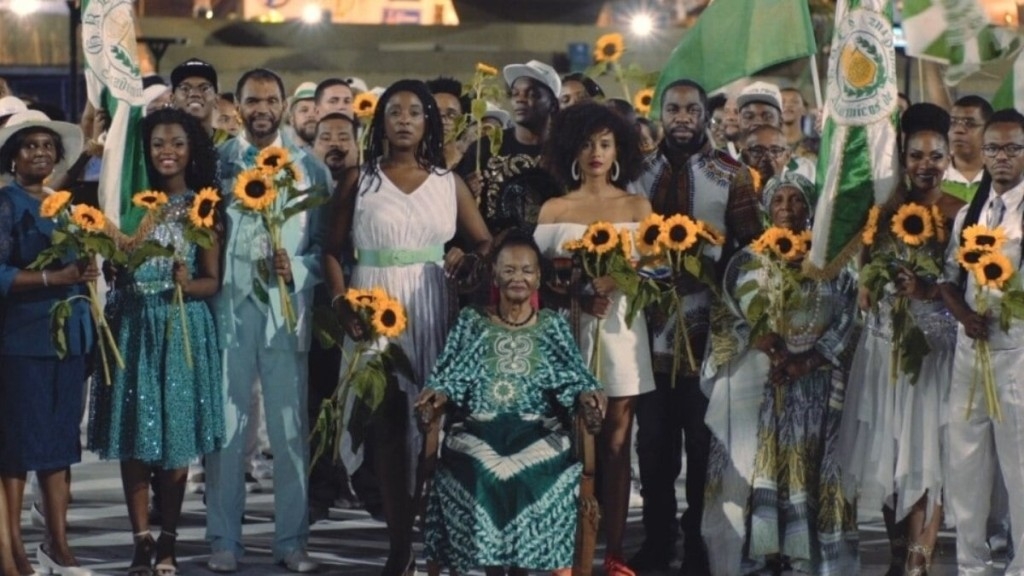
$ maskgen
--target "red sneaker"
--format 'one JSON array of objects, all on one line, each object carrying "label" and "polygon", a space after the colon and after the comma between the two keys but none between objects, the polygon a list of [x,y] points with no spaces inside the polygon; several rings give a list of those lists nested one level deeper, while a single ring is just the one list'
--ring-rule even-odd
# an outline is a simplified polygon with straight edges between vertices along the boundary
[{"label": "red sneaker", "polygon": [[636,573],[626,565],[625,561],[621,557],[613,556],[606,556],[603,563],[606,576],[636,576]]}]

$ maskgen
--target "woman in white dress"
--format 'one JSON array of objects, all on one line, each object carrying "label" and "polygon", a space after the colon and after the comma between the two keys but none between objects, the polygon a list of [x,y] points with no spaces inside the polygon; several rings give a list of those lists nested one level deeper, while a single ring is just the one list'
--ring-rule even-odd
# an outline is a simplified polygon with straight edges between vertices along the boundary
[{"label": "woman in white dress", "polygon": [[[921,574],[926,569],[941,523],[945,468],[945,430],[948,419],[948,401],[957,323],[942,301],[935,276],[918,277],[905,270],[889,288],[890,295],[875,304],[862,287],[859,305],[868,312],[862,337],[851,367],[851,392],[844,417],[842,439],[850,482],[860,486],[860,502],[870,508],[881,507],[891,542],[893,573]],[[902,162],[910,185],[897,201],[917,203],[940,211],[947,231],[963,202],[941,191],[942,180],[950,161],[948,134],[950,119],[946,111],[929,103],[911,106],[902,116]],[[923,362],[916,383],[898,368],[893,372],[892,306],[896,295],[910,297],[910,312],[927,339],[930,351]],[[882,210],[871,252],[892,250],[896,247],[889,222],[897,205]],[[923,247],[941,270],[945,245],[939,238]]]},{"label": "woman in white dress", "polygon": [[[563,247],[566,241],[580,239],[590,223],[601,221],[613,223],[617,228],[633,230],[653,210],[645,197],[628,194],[624,187],[639,173],[641,158],[635,130],[628,122],[606,107],[595,103],[584,103],[568,108],[556,117],[542,162],[567,186],[568,194],[545,201],[540,211],[535,237],[545,257],[553,260],[571,258]],[[622,557],[622,540],[628,508],[630,477],[630,444],[636,397],[654,389],[647,327],[643,314],[638,314],[629,327],[626,321],[627,300],[611,277],[600,277],[591,281],[592,294],[583,297],[579,345],[585,359],[597,373],[608,398],[607,412],[598,441],[598,462],[602,491],[602,517],[606,535],[605,573],[611,576],[634,576]],[[594,327],[601,318],[600,367],[594,367],[592,360]]]},{"label": "woman in white dress", "polygon": [[[443,130],[437,104],[423,82],[405,79],[390,86],[380,98],[370,128],[367,162],[361,169],[348,172],[340,184],[332,211],[332,220],[323,257],[324,271],[334,307],[352,340],[364,339],[367,331],[342,297],[347,287],[342,267],[343,255],[354,250],[359,260],[351,275],[351,287],[365,289],[380,287],[404,306],[408,316],[408,329],[396,340],[412,363],[413,379],[394,373],[384,401],[366,429],[367,441],[372,443],[374,470],[381,491],[383,510],[388,527],[390,550],[383,576],[403,575],[414,568],[412,545],[414,463],[418,456],[421,442],[412,411],[414,401],[442,349],[452,318],[445,279],[473,260],[456,247],[445,254],[443,247],[458,230],[479,258],[486,255],[492,241],[469,190],[458,176],[446,170],[443,151]],[[349,450],[343,441],[343,458],[350,474],[362,463],[361,449]]]}]

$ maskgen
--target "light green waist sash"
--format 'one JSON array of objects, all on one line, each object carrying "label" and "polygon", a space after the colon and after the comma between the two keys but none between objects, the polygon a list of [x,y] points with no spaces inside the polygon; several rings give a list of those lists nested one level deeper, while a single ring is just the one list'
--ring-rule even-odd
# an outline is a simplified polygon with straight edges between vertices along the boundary
[{"label": "light green waist sash", "polygon": [[392,248],[378,249],[358,249],[357,258],[359,265],[378,267],[393,267],[442,261],[444,257],[444,246],[439,244],[416,249]]}]

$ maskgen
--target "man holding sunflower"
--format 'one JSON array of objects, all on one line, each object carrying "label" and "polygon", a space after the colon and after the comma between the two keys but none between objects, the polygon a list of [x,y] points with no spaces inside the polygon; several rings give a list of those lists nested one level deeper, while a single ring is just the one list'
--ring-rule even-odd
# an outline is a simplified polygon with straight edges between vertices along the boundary
[{"label": "man holding sunflower", "polygon": [[[1024,324],[1013,320],[1006,331],[999,328],[999,306],[1006,288],[992,290],[987,287],[1001,284],[1011,276],[1019,274],[1024,210],[1024,116],[1012,108],[994,112],[984,128],[982,154],[991,185],[985,179],[970,204],[959,212],[953,228],[940,287],[944,301],[960,325],[953,364],[948,427],[949,461],[957,463],[948,470],[946,498],[957,520],[957,562],[961,574],[988,574],[991,554],[986,544],[986,524],[997,466],[1012,494],[1014,488],[1024,485],[1024,457],[1020,431],[1024,423],[1024,403],[1019,394],[1019,375],[1024,365],[1020,351],[1024,344]],[[987,348],[996,400],[986,411],[983,391],[972,392],[984,375],[978,373],[979,350]],[[1024,540],[1024,499],[1009,498],[1011,539],[1018,551]],[[1024,574],[1024,555],[1017,554],[1006,568],[1006,574]],[[975,266],[962,253],[963,249],[986,252]],[[984,239],[977,231],[986,227],[991,233]]]},{"label": "man holding sunflower", "polygon": [[241,76],[236,89],[245,132],[218,148],[222,189],[235,191],[225,211],[226,233],[223,284],[215,305],[226,373],[224,402],[226,433],[224,447],[207,458],[207,537],[214,551],[207,565],[216,572],[235,572],[243,550],[240,521],[244,511],[243,464],[249,402],[254,383],[260,381],[269,438],[274,457],[275,527],[274,558],[293,572],[310,572],[318,566],[305,552],[308,530],[307,514],[308,426],[307,398],[310,315],[314,286],[321,281],[316,212],[301,212],[280,225],[278,245],[259,212],[267,202],[288,201],[274,188],[281,180],[268,174],[287,169],[295,190],[328,189],[331,175],[320,161],[308,154],[280,130],[285,103],[285,91],[280,76],[267,69],[252,69]]},{"label": "man holding sunflower", "polygon": [[[639,397],[637,409],[639,467],[644,500],[643,515],[646,538],[641,550],[628,561],[635,570],[665,570],[673,558],[679,525],[675,518],[677,507],[674,484],[682,468],[683,432],[687,457],[686,491],[688,506],[681,522],[685,543],[683,574],[708,574],[707,555],[700,535],[704,488],[711,436],[703,421],[709,400],[701,393],[699,373],[688,368],[671,381],[676,322],[660,320],[651,339],[656,391]],[[727,241],[723,247],[710,247],[708,255],[721,263],[727,262],[729,253],[757,238],[762,230],[759,204],[749,170],[723,151],[715,149],[707,136],[708,109],[706,91],[693,80],[681,79],[668,84],[661,96],[661,119],[666,136],[644,172],[631,186],[634,192],[650,198],[654,212],[667,217],[682,214],[726,231]],[[683,311],[691,349],[700,354],[707,345],[713,296],[708,288],[692,278],[681,282],[677,289],[685,295]]]}]

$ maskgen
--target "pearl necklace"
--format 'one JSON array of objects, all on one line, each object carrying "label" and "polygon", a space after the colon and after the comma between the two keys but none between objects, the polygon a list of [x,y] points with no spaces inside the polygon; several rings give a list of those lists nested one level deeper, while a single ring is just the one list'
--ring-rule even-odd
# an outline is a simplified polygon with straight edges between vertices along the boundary
[{"label": "pearl necklace", "polygon": [[497,306],[496,309],[499,320],[503,323],[510,327],[518,328],[523,326],[530,322],[535,316],[537,311],[536,308],[531,307],[531,311],[525,320],[517,323],[509,320],[505,318],[501,311],[500,306]]}]

